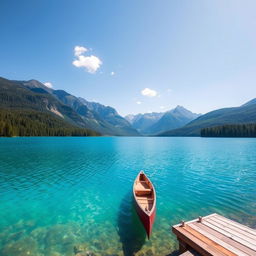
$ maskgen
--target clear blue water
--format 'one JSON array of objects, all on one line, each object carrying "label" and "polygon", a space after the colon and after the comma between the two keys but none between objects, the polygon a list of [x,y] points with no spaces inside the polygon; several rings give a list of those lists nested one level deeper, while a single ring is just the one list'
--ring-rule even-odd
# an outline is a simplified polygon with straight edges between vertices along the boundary
[{"label": "clear blue water", "polygon": [[[179,222],[215,212],[255,228],[256,220],[256,139],[192,138],[119,138],[104,137],[100,138],[0,138],[0,256],[24,255],[43,256],[71,256],[78,252],[94,255],[167,255],[177,249],[176,238],[171,234],[170,226]],[[152,238],[148,241],[132,205],[131,191],[134,179],[140,170],[144,170],[154,183],[157,194],[157,213]]]}]

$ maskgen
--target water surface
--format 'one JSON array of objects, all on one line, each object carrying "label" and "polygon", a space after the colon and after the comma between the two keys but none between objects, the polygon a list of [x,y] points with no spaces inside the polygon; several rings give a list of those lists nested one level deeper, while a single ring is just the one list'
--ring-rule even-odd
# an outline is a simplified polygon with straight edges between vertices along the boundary
[{"label": "water surface", "polygon": [[[96,138],[39,138],[0,138],[0,256],[26,255],[41,256],[70,256],[80,252],[92,255],[167,255],[177,249],[176,238],[170,233],[170,226],[183,220],[187,220],[215,212],[255,228],[256,220],[256,139],[194,138],[128,138],[122,137],[112,138],[108,137]],[[154,183],[157,194],[157,214],[151,240],[147,240],[144,230],[132,206],[131,191],[134,179],[140,170],[144,170]]]}]

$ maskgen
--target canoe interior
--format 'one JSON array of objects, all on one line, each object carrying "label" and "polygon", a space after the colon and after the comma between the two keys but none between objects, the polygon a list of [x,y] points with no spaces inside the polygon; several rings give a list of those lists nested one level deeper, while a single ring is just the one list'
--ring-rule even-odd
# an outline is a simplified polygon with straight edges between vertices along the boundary
[{"label": "canoe interior", "polygon": [[151,211],[154,205],[154,195],[153,186],[145,175],[144,173],[140,173],[137,178],[134,186],[135,194],[137,202],[143,211],[144,211],[149,214]]}]

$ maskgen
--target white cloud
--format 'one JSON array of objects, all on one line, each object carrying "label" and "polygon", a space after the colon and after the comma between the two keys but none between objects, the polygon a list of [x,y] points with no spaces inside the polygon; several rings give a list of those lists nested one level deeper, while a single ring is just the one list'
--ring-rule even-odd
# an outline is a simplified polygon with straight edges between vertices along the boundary
[{"label": "white cloud", "polygon": [[165,106],[160,106],[160,109],[165,109]]},{"label": "white cloud", "polygon": [[155,97],[157,94],[158,93],[154,90],[147,88],[146,88],[142,90],[141,93],[143,96],[151,97]]},{"label": "white cloud", "polygon": [[137,101],[137,102],[135,103],[139,105],[143,103],[141,101]]},{"label": "white cloud", "polygon": [[167,92],[170,93],[172,92],[172,89],[167,89]]},{"label": "white cloud", "polygon": [[89,51],[84,47],[80,46],[76,46],[74,49],[74,53],[76,57],[76,60],[73,61],[72,64],[77,67],[84,67],[88,73],[95,73],[100,67],[102,65],[102,61],[96,56],[92,55],[88,56],[83,55],[83,53]]},{"label": "white cloud", "polygon": [[83,53],[88,51],[87,48],[86,48],[82,46],[75,46],[74,50],[74,54],[75,56],[79,56],[83,54]]},{"label": "white cloud", "polygon": [[109,74],[112,76],[116,75],[115,74],[115,72],[113,71]]},{"label": "white cloud", "polygon": [[90,73],[95,73],[98,69],[101,66],[102,62],[99,58],[93,55],[89,56],[80,55],[77,60],[73,61],[73,65],[77,67],[83,67]]},{"label": "white cloud", "polygon": [[53,88],[53,87],[52,83],[48,82],[45,82],[44,85],[49,88]]}]

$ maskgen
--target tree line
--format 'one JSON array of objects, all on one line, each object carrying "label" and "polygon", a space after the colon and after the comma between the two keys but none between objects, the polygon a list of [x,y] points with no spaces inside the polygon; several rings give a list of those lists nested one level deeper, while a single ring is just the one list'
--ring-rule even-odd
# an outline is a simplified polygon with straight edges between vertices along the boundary
[{"label": "tree line", "polygon": [[20,110],[0,109],[0,136],[4,137],[25,136],[97,136],[100,134],[91,130],[74,126],[68,124],[64,121],[58,118],[56,118],[50,114],[36,111],[26,110],[18,111]]},{"label": "tree line", "polygon": [[201,129],[201,136],[204,137],[256,137],[256,123],[251,123],[249,124],[234,124],[218,126],[205,128]]}]

